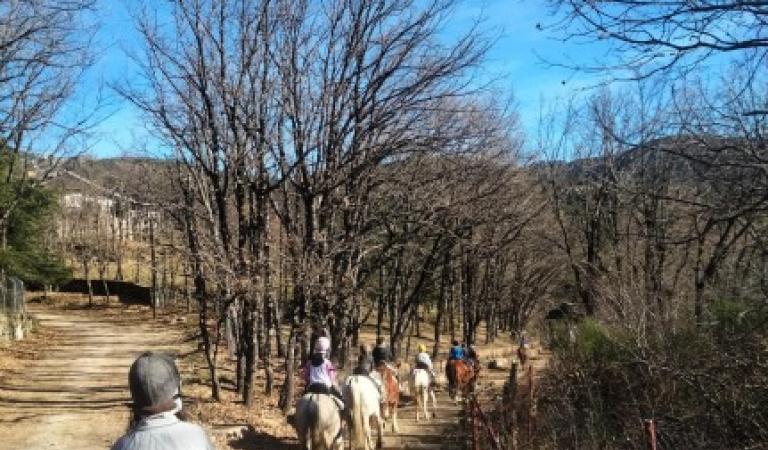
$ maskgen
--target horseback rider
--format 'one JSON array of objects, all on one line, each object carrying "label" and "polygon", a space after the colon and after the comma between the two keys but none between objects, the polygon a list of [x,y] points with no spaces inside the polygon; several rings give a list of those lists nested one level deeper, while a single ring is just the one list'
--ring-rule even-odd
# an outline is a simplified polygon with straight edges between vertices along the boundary
[{"label": "horseback rider", "polygon": [[378,390],[380,395],[383,395],[383,387],[382,382],[379,377],[372,376],[372,372],[374,371],[374,363],[366,345],[361,345],[356,366],[352,370],[352,375],[362,375],[368,377],[374,384]]},{"label": "horseback rider", "polygon": [[525,366],[528,360],[528,355],[529,343],[527,338],[525,332],[521,332],[520,337],[519,343],[517,351],[518,360],[519,360],[522,366]]},{"label": "horseback rider", "polygon": [[332,395],[338,399],[343,409],[343,401],[341,393],[338,388],[336,377],[336,369],[332,362],[327,358],[328,353],[330,349],[330,341],[326,336],[321,336],[316,339],[312,354],[303,369],[303,377],[306,384],[305,393],[319,393]]},{"label": "horseback rider", "polygon": [[388,362],[391,357],[391,353],[389,349],[384,342],[383,338],[379,337],[377,340],[377,344],[372,352],[373,361],[375,367],[379,367],[380,365],[385,364],[389,366]]},{"label": "horseback rider", "polygon": [[427,347],[423,344],[419,344],[418,348],[419,352],[416,357],[416,363],[415,367],[421,369],[427,370],[430,375],[430,386],[434,388],[436,376],[430,356],[427,352]]},{"label": "horseback rider", "polygon": [[395,377],[399,380],[399,374],[397,369],[390,363],[392,356],[389,347],[384,343],[384,339],[380,337],[377,340],[377,344],[372,353],[374,368],[378,369],[383,366],[393,373]]},{"label": "horseback rider", "polygon": [[373,361],[366,345],[361,345],[360,348],[358,357],[357,364],[353,370],[353,375],[369,375],[373,369],[374,365]]},{"label": "horseback rider", "polygon": [[[372,379],[382,393],[384,393],[386,380],[383,373],[379,373],[380,370],[385,369],[392,375],[399,385],[400,379],[399,371],[390,364],[391,356],[390,350],[384,342],[384,338],[380,337],[377,340],[377,344],[372,351],[372,355],[374,371],[370,373]],[[384,396],[382,396],[382,401],[384,401]]]},{"label": "horseback rider", "polygon": [[475,346],[472,344],[468,346],[465,358],[466,361],[475,371],[479,365],[479,359],[476,350]]},{"label": "horseback rider", "polygon": [[520,334],[519,346],[523,348],[528,349],[529,347],[529,342],[526,334],[523,330]]},{"label": "horseback rider", "polygon": [[130,369],[128,377],[131,397],[132,416],[128,432],[112,446],[112,450],[214,450],[213,446],[205,431],[199,426],[186,422],[181,397],[181,379],[177,368],[171,356],[153,352],[145,352],[135,360]]},{"label": "horseback rider", "polygon": [[330,338],[329,335],[328,329],[318,324],[312,325],[312,332],[310,336],[309,349],[314,349],[316,345],[317,341],[320,337]]},{"label": "horseback rider", "polygon": [[450,348],[448,360],[450,361],[455,360],[463,360],[465,356],[465,352],[463,347],[460,344],[458,340],[453,340],[451,350]]}]

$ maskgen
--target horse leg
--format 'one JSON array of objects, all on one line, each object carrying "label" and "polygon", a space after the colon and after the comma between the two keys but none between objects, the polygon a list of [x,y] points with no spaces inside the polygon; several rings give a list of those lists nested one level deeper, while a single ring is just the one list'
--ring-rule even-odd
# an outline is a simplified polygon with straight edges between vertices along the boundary
[{"label": "horse leg", "polygon": [[432,389],[429,390],[429,395],[431,396],[433,408],[433,417],[436,417],[436,413],[435,411],[437,407],[436,400],[436,395],[434,390]]},{"label": "horse leg", "polygon": [[430,421],[430,416],[428,412],[429,389],[429,388],[425,386],[426,387],[422,387],[422,392],[421,394],[423,406],[423,412],[425,417],[427,421]]},{"label": "horse leg", "polygon": [[370,416],[369,418],[368,416],[364,422],[365,437],[367,438],[365,440],[366,444],[366,450],[374,450],[374,448],[372,440],[372,434],[370,424]]},{"label": "horse leg", "polygon": [[305,440],[304,444],[305,450],[313,450],[313,436],[312,431],[310,426],[308,426],[306,431],[305,432]]},{"label": "horse leg", "polygon": [[419,386],[414,386],[413,390],[412,388],[413,393],[413,397],[416,402],[416,422],[420,421],[419,420],[419,411],[421,408],[421,387]]},{"label": "horse leg", "polygon": [[392,406],[392,412],[393,428],[393,432],[395,433],[399,433],[399,426],[397,420],[397,406],[396,404]]},{"label": "horse leg", "polygon": [[382,423],[382,424],[385,428],[389,419],[388,415],[387,404],[385,403],[381,403],[380,406],[380,419]]},{"label": "horse leg", "polygon": [[380,415],[376,417],[377,423],[377,449],[381,449],[383,446],[383,441],[384,423]]},{"label": "horse leg", "polygon": [[331,432],[326,431],[324,436],[325,440],[326,448],[329,450],[343,450],[343,441],[340,435],[331,435]]}]

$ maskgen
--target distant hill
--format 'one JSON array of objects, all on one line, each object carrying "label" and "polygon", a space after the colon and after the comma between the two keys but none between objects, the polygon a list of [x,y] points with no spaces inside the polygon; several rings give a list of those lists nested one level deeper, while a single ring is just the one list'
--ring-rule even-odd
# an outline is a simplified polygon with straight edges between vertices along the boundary
[{"label": "distant hill", "polygon": [[118,194],[128,197],[139,202],[152,203],[168,198],[172,193],[173,172],[174,166],[173,162],[159,159],[131,157],[122,157],[99,159],[79,156],[63,160],[51,173],[50,180],[47,184],[55,190],[65,193],[78,192],[108,196]]},{"label": "distant hill", "polygon": [[763,160],[768,154],[765,148],[755,148],[755,143],[749,143],[741,139],[712,136],[670,136],[649,141],[608,156],[604,155],[552,162],[538,162],[532,168],[538,171],[553,167],[563,176],[587,180],[605,176],[611,171],[628,175],[667,179],[671,181],[687,182],[698,180],[734,181],[744,177],[759,176]]}]

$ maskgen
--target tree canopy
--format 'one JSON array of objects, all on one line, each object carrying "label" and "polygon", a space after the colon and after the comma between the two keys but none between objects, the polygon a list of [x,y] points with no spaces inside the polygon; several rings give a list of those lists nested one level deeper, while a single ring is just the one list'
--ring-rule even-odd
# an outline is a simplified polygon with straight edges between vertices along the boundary
[{"label": "tree canopy", "polygon": [[[17,170],[0,180],[0,210],[3,216],[7,216],[7,224],[0,248],[0,268],[7,274],[18,277],[27,283],[50,284],[60,282],[68,277],[69,273],[63,262],[49,251],[46,244],[46,237],[57,206],[55,193],[45,187],[25,182],[23,175]],[[0,158],[0,173],[7,173],[13,157],[7,154]]]}]

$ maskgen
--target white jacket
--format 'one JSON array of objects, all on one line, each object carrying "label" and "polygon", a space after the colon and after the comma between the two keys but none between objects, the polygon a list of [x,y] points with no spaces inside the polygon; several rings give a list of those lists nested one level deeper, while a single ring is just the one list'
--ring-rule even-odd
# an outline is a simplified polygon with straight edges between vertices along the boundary
[{"label": "white jacket", "polygon": [[122,437],[112,446],[111,450],[215,450],[205,431],[200,426],[179,420],[173,413],[167,412],[142,419],[139,424]]},{"label": "white jacket", "polygon": [[431,359],[428,353],[424,352],[421,352],[417,354],[416,359],[417,362],[425,365],[429,367],[430,371],[431,370],[433,366],[432,365]]}]

